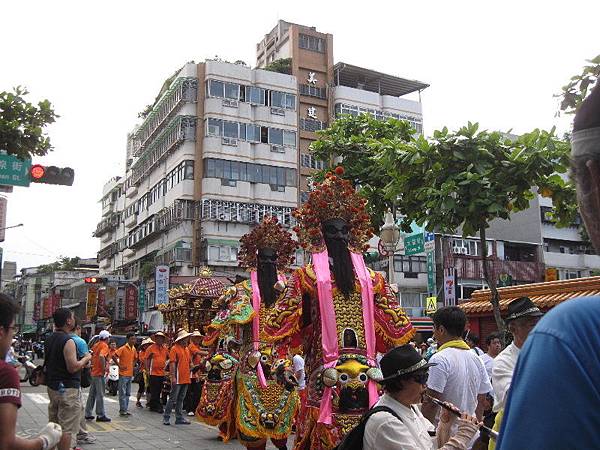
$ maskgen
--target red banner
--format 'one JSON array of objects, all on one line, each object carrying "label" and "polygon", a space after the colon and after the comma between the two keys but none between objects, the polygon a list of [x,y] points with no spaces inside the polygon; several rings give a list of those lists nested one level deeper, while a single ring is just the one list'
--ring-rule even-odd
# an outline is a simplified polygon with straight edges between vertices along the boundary
[{"label": "red banner", "polygon": [[61,298],[59,294],[53,294],[55,295],[51,296],[52,300],[52,314],[59,308],[61,307]]},{"label": "red banner", "polygon": [[42,305],[42,311],[41,318],[44,319],[48,319],[51,315],[50,311],[52,303],[49,297],[48,297],[41,299]]},{"label": "red banner", "polygon": [[34,308],[33,317],[33,321],[35,322],[39,320],[40,320],[41,304],[41,299],[40,301],[35,303]]},{"label": "red banner", "polygon": [[137,320],[137,287],[129,285],[131,286],[127,286],[125,294],[125,320]]}]

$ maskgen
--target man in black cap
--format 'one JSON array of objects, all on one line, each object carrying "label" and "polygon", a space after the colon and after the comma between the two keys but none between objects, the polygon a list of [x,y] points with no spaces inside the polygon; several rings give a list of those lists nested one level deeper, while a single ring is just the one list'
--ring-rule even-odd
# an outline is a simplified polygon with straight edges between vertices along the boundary
[{"label": "man in black cap", "polygon": [[[385,392],[376,405],[391,408],[399,418],[388,412],[377,412],[370,417],[365,427],[363,446],[364,450],[388,450],[407,449],[430,450],[438,448],[436,438],[431,435],[435,430],[433,424],[423,416],[420,410],[416,405],[421,402],[422,395],[425,391],[429,367],[436,364],[426,362],[411,345],[403,345],[390,350],[381,360],[380,364],[383,375],[381,382],[384,388]],[[464,415],[458,422],[458,432],[440,449],[447,450],[465,449],[467,445],[478,429],[478,422],[476,418]],[[448,420],[443,413],[442,420]]]}]

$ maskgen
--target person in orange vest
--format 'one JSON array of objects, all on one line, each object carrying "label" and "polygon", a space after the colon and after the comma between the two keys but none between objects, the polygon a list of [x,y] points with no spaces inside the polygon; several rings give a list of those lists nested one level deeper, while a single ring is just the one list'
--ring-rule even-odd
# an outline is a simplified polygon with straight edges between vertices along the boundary
[{"label": "person in orange vest", "polygon": [[93,420],[92,410],[95,406],[97,415],[96,422],[109,422],[112,420],[106,416],[104,405],[105,381],[105,374],[109,358],[109,348],[107,342],[110,337],[110,333],[106,330],[102,330],[99,334],[99,341],[91,348],[92,358],[92,365],[91,370],[92,382],[90,388],[85,410],[85,416],[86,420]]},{"label": "person in orange vest", "polygon": [[[200,399],[202,386],[201,371],[199,370],[194,370],[191,375],[191,383],[188,390],[184,404],[184,409],[188,412],[188,416],[194,416]],[[188,349],[190,353],[192,368],[197,367],[201,364],[204,358],[208,356],[208,352],[200,347],[203,336],[198,330],[196,330],[191,334]]]},{"label": "person in orange vest", "polygon": [[168,356],[168,350],[164,344],[167,336],[162,332],[158,332],[153,335],[154,344],[150,345],[146,352],[146,369],[149,376],[150,399],[148,403],[151,411],[163,414],[164,411],[160,402],[160,398],[164,376],[165,376],[165,368]]},{"label": "person in orange vest", "polygon": [[119,412],[120,416],[129,416],[132,414],[128,412],[129,398],[131,394],[131,387],[134,365],[138,357],[137,351],[135,347],[136,338],[134,333],[128,333],[126,336],[127,342],[115,351],[115,356],[118,357],[119,373],[118,389],[119,395],[119,404],[120,408]]},{"label": "person in orange vest", "polygon": [[175,405],[176,424],[186,425],[191,423],[183,417],[183,402],[185,398],[187,390],[191,382],[190,372],[191,368],[191,359],[188,347],[189,339],[191,334],[184,330],[179,330],[169,353],[171,386],[171,389],[167,403],[164,410],[163,425],[170,425],[170,412]]},{"label": "person in orange vest", "polygon": [[137,400],[136,405],[138,408],[142,408],[141,398],[144,393],[146,393],[146,400],[149,401],[149,383],[148,374],[146,370],[146,356],[148,347],[154,343],[151,338],[146,338],[141,344],[138,353],[139,372],[137,376],[136,375],[138,385]]},{"label": "person in orange vest", "polygon": [[108,363],[109,365],[113,363],[118,363],[118,359],[116,358],[115,357],[117,349],[117,345],[116,341],[110,339],[109,344],[109,354]]}]

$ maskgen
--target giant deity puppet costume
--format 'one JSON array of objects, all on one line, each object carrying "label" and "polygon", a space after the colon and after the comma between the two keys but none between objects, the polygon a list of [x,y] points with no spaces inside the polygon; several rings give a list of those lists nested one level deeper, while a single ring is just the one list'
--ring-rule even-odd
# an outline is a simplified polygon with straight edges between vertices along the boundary
[{"label": "giant deity puppet costume", "polygon": [[239,264],[250,272],[250,278],[226,290],[221,300],[226,307],[215,318],[209,326],[208,341],[223,337],[233,338],[241,342],[240,361],[236,369],[233,414],[239,440],[248,448],[262,450],[269,438],[277,448],[285,449],[288,437],[292,431],[293,420],[299,405],[299,398],[295,388],[297,383],[292,374],[291,361],[286,358],[286,346],[268,343],[264,331],[264,320],[268,312],[282,292],[285,286],[284,272],[294,260],[297,244],[278,222],[275,217],[267,217],[255,228],[240,239]]},{"label": "giant deity puppet costume", "polygon": [[285,293],[278,301],[267,317],[265,331],[273,342],[298,335],[302,336],[306,363],[307,383],[307,404],[296,437],[295,450],[329,450],[338,445],[344,435],[358,423],[363,413],[379,399],[376,381],[382,377],[375,360],[376,354],[409,341],[416,332],[381,275],[366,268],[362,255],[372,234],[369,217],[365,209],[366,201],[356,193],[350,182],[339,177],[344,170],[340,167],[333,173],[328,173],[324,181],[316,184],[307,201],[295,214],[298,222],[297,232],[302,246],[312,254],[312,263],[296,270],[289,281]]}]

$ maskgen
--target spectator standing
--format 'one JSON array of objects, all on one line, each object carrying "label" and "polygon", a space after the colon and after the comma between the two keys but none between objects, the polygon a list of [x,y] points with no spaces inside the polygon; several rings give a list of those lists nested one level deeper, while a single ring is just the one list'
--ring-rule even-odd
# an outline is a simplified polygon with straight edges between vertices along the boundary
[{"label": "spectator standing", "polygon": [[104,404],[105,382],[105,376],[109,354],[108,341],[110,337],[110,333],[103,329],[99,334],[98,342],[92,348],[92,364],[91,377],[92,377],[89,394],[85,409],[85,420],[93,420],[92,411],[95,405],[96,413],[96,422],[109,422],[112,420],[106,416]]},{"label": "spectator standing", "polygon": [[151,411],[163,414],[164,411],[160,401],[162,387],[165,375],[165,368],[168,356],[168,350],[165,346],[166,335],[162,332],[158,332],[153,335],[154,344],[148,347],[146,354],[146,369],[149,376],[150,399],[148,403]]},{"label": "spectator standing", "polygon": [[481,357],[485,352],[479,347],[478,347],[480,340],[478,335],[470,333],[465,334],[465,341],[469,346],[472,352],[474,352],[476,355]]},{"label": "spectator standing", "polygon": [[183,404],[188,387],[191,381],[190,373],[191,365],[191,360],[188,346],[190,333],[183,330],[179,330],[169,353],[170,368],[171,388],[170,394],[164,410],[163,425],[170,425],[170,416],[173,406],[175,406],[175,413],[176,417],[175,424],[191,424],[188,420],[183,417]]},{"label": "spectator standing", "polygon": [[46,450],[54,447],[61,441],[62,431],[60,425],[51,422],[47,424],[38,436],[30,439],[21,438],[16,436],[17,411],[21,406],[21,396],[19,376],[16,370],[4,360],[13,339],[15,327],[14,317],[18,313],[18,308],[10,297],[0,293],[0,431],[0,449],[21,450]]},{"label": "spectator standing", "polygon": [[[116,341],[112,340],[110,340],[108,344],[109,346],[108,365],[114,364],[118,364],[118,360],[116,357],[117,345]],[[108,371],[108,366],[107,369]]]},{"label": "spectator standing", "polygon": [[115,351],[115,355],[118,359],[119,371],[118,389],[119,395],[119,404],[120,408],[119,412],[120,416],[129,416],[132,414],[128,412],[129,398],[131,394],[131,387],[134,365],[138,357],[137,351],[135,347],[136,338],[134,333],[128,333],[126,336],[127,342]]},{"label": "spectator standing", "polygon": [[[96,438],[87,431],[87,424],[84,411],[83,400],[81,396],[82,388],[80,391],[80,402],[81,406],[80,411],[80,426],[76,438],[78,444],[86,444],[95,442]],[[71,335],[72,340],[75,342],[76,347],[77,359],[80,360],[86,355],[90,355],[88,344],[81,337],[81,323],[76,318],[75,327]]]},{"label": "spectator standing", "polygon": [[[187,392],[184,409],[188,412],[188,416],[194,416],[200,399],[202,386],[201,374],[201,370],[195,370],[191,376],[191,382]],[[191,335],[188,347],[191,359],[192,368],[200,365],[205,357],[208,356],[208,352],[200,347],[203,335],[196,329]]]},{"label": "spectator standing", "polygon": [[[436,364],[429,369],[429,378],[427,382],[428,394],[443,401],[450,402],[470,416],[475,415],[478,420],[482,420],[485,399],[485,395],[492,390],[491,384],[482,361],[469,347],[462,338],[466,322],[466,316],[460,308],[453,306],[440,308],[432,317],[434,325],[434,336],[439,345],[437,352],[431,357],[429,361]],[[440,422],[438,426],[438,437],[441,446],[458,432],[458,424],[456,418],[452,417],[448,422]],[[424,400],[422,410],[425,417],[434,423],[439,408],[432,401]]]},{"label": "spectator standing", "polygon": [[[365,427],[362,447],[366,450],[398,450],[402,449],[421,450],[431,450],[439,448],[445,450],[463,450],[474,435],[478,428],[477,419],[464,415],[457,421],[457,433],[443,445],[439,445],[436,438],[429,435],[435,431],[434,425],[425,418],[417,406],[425,390],[428,377],[428,368],[436,364],[432,362],[427,363],[411,345],[404,345],[391,350],[381,359],[381,368],[383,376],[382,384],[385,392],[375,406],[390,408],[395,414],[386,411],[376,412],[368,420]],[[449,417],[445,410],[442,415],[444,421]]]},{"label": "spectator standing", "polygon": [[81,370],[90,362],[90,354],[86,355],[78,360],[76,345],[70,334],[75,326],[75,320],[72,310],[65,308],[58,308],[53,314],[55,332],[45,340],[45,359],[47,392],[50,401],[48,407],[50,421],[59,423],[63,430],[63,437],[58,449],[76,448],[76,437],[80,428],[81,406],[81,394],[80,390]]},{"label": "spectator standing", "polygon": [[140,345],[138,353],[138,369],[139,371],[137,377],[138,384],[137,399],[136,405],[138,408],[142,408],[141,398],[143,394],[146,394],[146,399],[148,403],[149,397],[149,385],[148,374],[146,370],[146,355],[148,347],[154,343],[151,338],[146,338]]},{"label": "spectator standing", "polygon": [[499,333],[492,333],[486,337],[487,352],[480,356],[482,359],[487,372],[490,379],[492,378],[492,373],[494,362],[494,360],[498,355],[502,349],[502,345],[501,340]]}]

